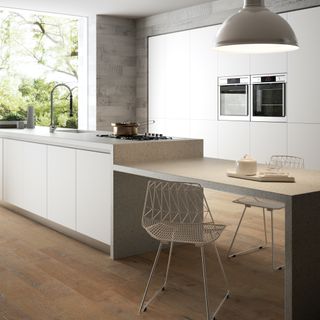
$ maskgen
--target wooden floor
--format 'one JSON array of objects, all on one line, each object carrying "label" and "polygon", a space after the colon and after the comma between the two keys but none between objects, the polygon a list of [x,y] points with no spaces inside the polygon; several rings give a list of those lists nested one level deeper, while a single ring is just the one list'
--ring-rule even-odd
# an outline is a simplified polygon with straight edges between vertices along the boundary
[{"label": "wooden floor", "polygon": [[[142,319],[159,320],[172,319],[197,320],[204,319],[203,291],[199,248],[191,246],[178,246],[174,248],[171,272],[169,276],[168,290],[156,299],[143,315],[137,316],[138,307],[155,253],[150,253],[113,262],[107,255],[0,207],[0,319],[11,320],[82,320],[121,320]],[[253,254],[226,260],[226,252],[241,212],[241,206],[230,203],[235,196],[210,191],[207,195],[211,206],[214,210],[217,222],[227,224],[227,229],[217,242],[230,283],[231,297],[223,306],[218,316],[220,320],[272,320],[283,319],[283,271],[273,272],[271,266],[271,252],[270,247]],[[261,214],[259,210],[252,209],[245,220],[237,247],[241,248],[263,239]],[[213,306],[217,303],[223,292],[223,282],[212,247],[208,246],[206,250],[209,276],[209,293]],[[278,212],[276,222],[276,238],[278,245],[279,259],[283,259],[283,212]],[[160,284],[169,251],[165,251],[162,256],[155,280],[155,285]]]}]

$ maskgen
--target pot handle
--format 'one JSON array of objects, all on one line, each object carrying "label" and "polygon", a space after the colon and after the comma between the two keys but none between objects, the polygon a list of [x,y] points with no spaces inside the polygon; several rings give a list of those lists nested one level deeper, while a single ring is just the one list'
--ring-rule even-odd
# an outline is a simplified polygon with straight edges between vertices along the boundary
[{"label": "pot handle", "polygon": [[140,123],[139,122],[139,126],[146,126],[152,124],[153,124],[157,121],[153,120],[147,120],[149,121],[144,121]]}]

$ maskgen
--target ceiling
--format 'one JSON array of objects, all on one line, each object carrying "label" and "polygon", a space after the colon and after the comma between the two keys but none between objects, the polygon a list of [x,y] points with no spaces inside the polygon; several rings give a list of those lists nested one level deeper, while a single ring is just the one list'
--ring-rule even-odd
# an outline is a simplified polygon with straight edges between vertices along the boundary
[{"label": "ceiling", "polygon": [[13,8],[34,10],[55,13],[62,13],[72,15],[88,16],[94,14],[104,14],[131,17],[141,17],[148,16],[160,13],[203,3],[208,2],[208,0],[0,0],[0,6]]}]

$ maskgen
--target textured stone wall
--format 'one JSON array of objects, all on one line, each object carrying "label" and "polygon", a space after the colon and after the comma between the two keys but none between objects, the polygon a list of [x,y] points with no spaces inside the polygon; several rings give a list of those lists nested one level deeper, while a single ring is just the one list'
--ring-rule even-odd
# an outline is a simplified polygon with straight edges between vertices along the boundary
[{"label": "textured stone wall", "polygon": [[[137,121],[144,121],[147,117],[147,106],[148,102],[147,97],[148,88],[147,83],[147,40],[149,36],[157,35],[190,29],[218,24],[224,21],[227,17],[236,12],[243,6],[243,0],[216,0],[204,4],[186,8],[137,20],[137,33],[136,37],[137,51],[137,70],[136,93],[136,115]],[[278,13],[316,6],[320,6],[320,0],[265,0],[266,6],[273,11]]]},{"label": "textured stone wall", "polygon": [[136,88],[136,21],[132,19],[121,18],[102,15],[97,15],[97,75],[96,73],[97,80],[97,90],[96,95],[97,103],[96,117],[97,123],[97,130],[111,130],[110,122],[119,121],[135,120]]}]

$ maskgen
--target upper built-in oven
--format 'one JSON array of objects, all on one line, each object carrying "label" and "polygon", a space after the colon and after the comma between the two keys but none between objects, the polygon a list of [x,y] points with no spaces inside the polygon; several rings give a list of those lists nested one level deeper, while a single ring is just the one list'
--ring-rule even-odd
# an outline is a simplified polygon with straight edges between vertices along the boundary
[{"label": "upper built-in oven", "polygon": [[219,120],[250,120],[249,109],[249,92],[250,76],[241,76],[239,77],[220,77],[218,80],[218,116]]},{"label": "upper built-in oven", "polygon": [[251,104],[251,121],[262,121],[283,122],[287,122],[286,111],[286,84],[287,76],[284,74],[279,74],[275,75],[257,75],[251,76],[252,93]]}]

